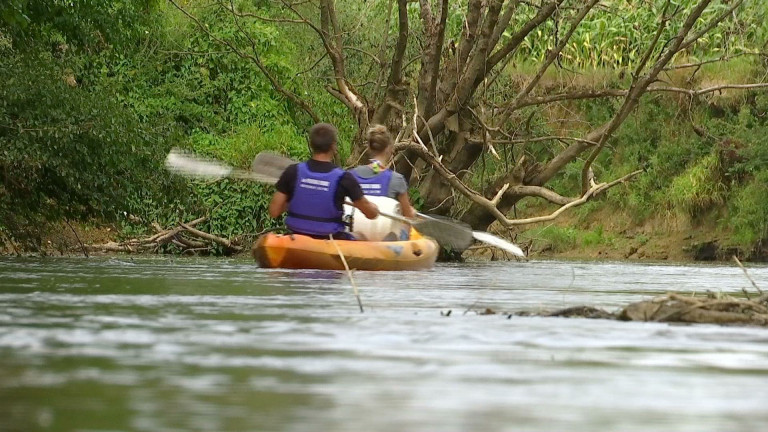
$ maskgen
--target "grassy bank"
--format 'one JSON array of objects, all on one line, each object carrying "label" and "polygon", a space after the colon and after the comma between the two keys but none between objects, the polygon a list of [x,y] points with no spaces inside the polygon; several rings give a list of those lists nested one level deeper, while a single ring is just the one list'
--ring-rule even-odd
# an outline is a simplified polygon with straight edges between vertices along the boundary
[{"label": "grassy bank", "polygon": [[[762,91],[750,92],[727,90],[696,99],[680,94],[652,94],[645,97],[642,104],[609,142],[609,150],[599,157],[595,170],[598,181],[609,181],[639,168],[645,171],[626,184],[617,186],[607,193],[551,222],[527,227],[514,233],[519,241],[530,245],[534,252],[556,256],[670,259],[728,259],[734,254],[746,259],[765,260],[768,235],[768,145],[764,138],[768,132],[768,94]],[[706,88],[725,83],[754,82],[764,76],[767,67],[761,58],[744,56],[721,64],[708,65],[698,70],[677,71],[665,75],[666,85],[688,88]],[[600,121],[607,118],[612,108],[610,104],[589,102],[570,105],[571,121]],[[577,192],[580,167],[575,164],[552,184],[559,193],[572,196]],[[518,217],[547,214],[557,207],[523,202],[516,209]],[[611,81],[611,75],[602,75],[604,80]]]},{"label": "grassy bank", "polygon": [[[152,234],[156,229],[206,216],[198,228],[221,237],[248,239],[280,223],[265,216],[271,187],[236,181],[191,182],[170,176],[163,168],[163,158],[176,145],[245,169],[258,152],[272,149],[298,159],[308,155],[304,132],[312,120],[277,91],[252,60],[228,53],[169,3],[155,0],[78,2],[14,0],[0,8],[0,245],[3,252],[77,250],[73,230],[85,237],[95,231],[94,239],[124,240]],[[649,93],[593,165],[598,181],[609,181],[641,167],[644,173],[551,223],[522,228],[511,233],[536,254],[584,257],[687,259],[695,245],[717,241],[717,250],[759,260],[768,231],[768,146],[761,141],[768,135],[768,96],[761,91],[724,90],[693,99],[681,93]],[[633,25],[654,23],[641,6],[606,2],[633,12],[625,16],[604,10],[583,23],[560,63],[544,74],[542,92],[558,93],[565,88],[598,89],[626,86],[627,74],[641,49],[644,31]],[[306,54],[312,31],[263,21],[248,21],[254,40],[236,40],[241,50],[257,44],[263,65],[289,89],[306,97],[320,117],[339,126],[343,157],[349,152],[356,126],[347,109],[324,90],[324,81],[308,73],[319,60]],[[765,57],[744,54],[749,46],[765,43],[764,7],[749,2],[738,28],[719,28],[712,38],[693,46],[677,64],[735,54],[730,61],[666,72],[660,84],[689,89],[766,80]],[[580,136],[616,113],[620,98],[563,102],[529,112],[530,134]],[[553,43],[540,35],[531,38],[498,79],[514,86],[527,82]],[[221,9],[201,7],[193,10],[213,37],[225,37],[239,30]],[[567,197],[577,195],[582,161],[569,165],[548,187]],[[487,171],[467,178],[476,189],[509,167],[488,158]],[[514,209],[517,217],[538,215],[553,210],[539,201],[523,201]],[[554,143],[521,148],[546,161]],[[450,18],[452,32],[460,33],[463,16],[458,10]],[[356,54],[350,54],[350,70],[359,67]],[[178,252],[172,244],[159,251]],[[451,216],[461,215],[461,201]],[[374,13],[386,10],[382,1]]]}]

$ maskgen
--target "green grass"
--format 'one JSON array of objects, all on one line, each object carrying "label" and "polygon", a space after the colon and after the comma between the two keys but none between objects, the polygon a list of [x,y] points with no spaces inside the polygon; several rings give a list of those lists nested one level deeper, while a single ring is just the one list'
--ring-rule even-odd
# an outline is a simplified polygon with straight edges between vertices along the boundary
[{"label": "green grass", "polygon": [[727,189],[722,180],[720,160],[716,154],[711,154],[699,160],[679,176],[675,177],[668,188],[662,200],[669,209],[677,209],[694,218],[698,216],[703,212],[717,206],[723,205],[726,199]]},{"label": "green grass", "polygon": [[616,235],[605,231],[602,225],[599,225],[592,230],[582,230],[571,227],[565,227],[553,225],[549,225],[544,227],[531,229],[520,234],[519,241],[523,241],[533,240],[535,247],[540,250],[549,249],[555,252],[565,252],[577,248],[602,245],[609,246],[613,246],[617,241]]},{"label": "green grass", "polygon": [[759,174],[745,187],[737,192],[729,202],[729,215],[724,221],[725,226],[732,227],[733,231],[731,242],[739,246],[749,248],[759,241],[768,238],[768,171],[764,171]]}]

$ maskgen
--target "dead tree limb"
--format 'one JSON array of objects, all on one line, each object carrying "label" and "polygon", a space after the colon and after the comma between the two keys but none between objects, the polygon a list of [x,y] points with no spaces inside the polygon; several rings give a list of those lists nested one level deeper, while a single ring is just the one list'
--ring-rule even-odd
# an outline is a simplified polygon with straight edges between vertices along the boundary
[{"label": "dead tree limb", "polygon": [[191,234],[203,239],[207,240],[220,245],[228,249],[238,252],[242,250],[242,247],[234,244],[227,239],[216,236],[196,229],[186,224],[182,223],[179,225]]}]

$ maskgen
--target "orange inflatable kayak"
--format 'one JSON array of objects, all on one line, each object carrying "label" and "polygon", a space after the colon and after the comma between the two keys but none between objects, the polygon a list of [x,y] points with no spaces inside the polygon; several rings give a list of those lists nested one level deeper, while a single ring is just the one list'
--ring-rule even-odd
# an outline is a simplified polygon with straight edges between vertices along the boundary
[{"label": "orange inflatable kayak", "polygon": [[[431,268],[435,263],[439,250],[438,244],[433,239],[424,237],[412,231],[411,239],[406,241],[373,242],[361,241],[333,240],[344,256],[350,268],[360,270],[418,270]],[[252,254],[261,267],[272,268],[344,270],[344,266],[336,248],[330,240],[316,239],[301,235],[290,234],[282,235],[270,233],[260,237],[252,248]]]}]

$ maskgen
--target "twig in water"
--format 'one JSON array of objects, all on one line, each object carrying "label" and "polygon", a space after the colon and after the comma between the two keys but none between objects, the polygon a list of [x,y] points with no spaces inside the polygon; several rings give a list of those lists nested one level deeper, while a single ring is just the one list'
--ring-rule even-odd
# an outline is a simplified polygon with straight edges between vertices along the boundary
[{"label": "twig in water", "polygon": [[482,299],[482,295],[481,297],[474,301],[463,313],[463,315],[466,315],[478,302]]},{"label": "twig in water", "polygon": [[750,275],[748,273],[746,269],[735,255],[733,255],[733,259],[742,270],[751,283],[755,288],[761,296],[763,292],[757,285]]},{"label": "twig in water", "polygon": [[340,257],[348,275],[351,284],[361,312],[362,314],[364,311],[360,296],[356,285],[354,281],[352,273],[343,254],[341,250],[335,241],[332,234],[330,234],[329,237],[330,240],[336,249]]},{"label": "twig in water", "polygon": [[86,258],[90,258],[89,257],[88,253],[84,245],[76,232],[69,222],[69,221],[65,219],[65,222],[69,227],[75,236]]}]

